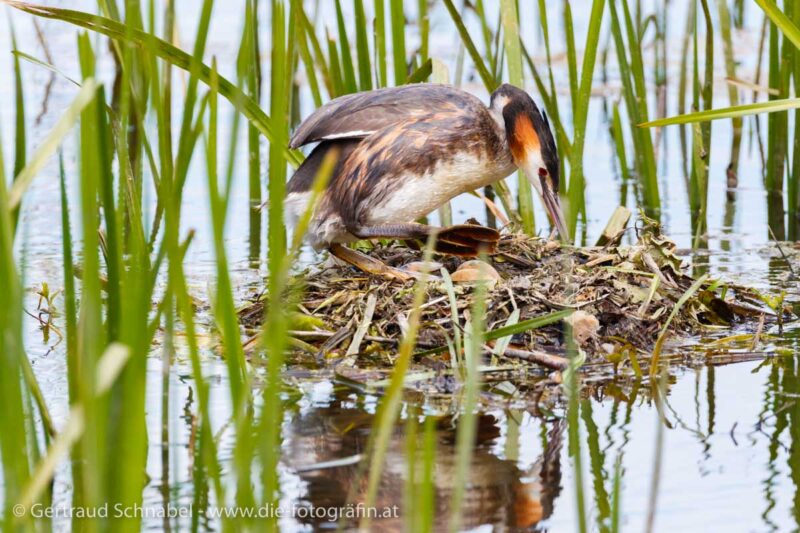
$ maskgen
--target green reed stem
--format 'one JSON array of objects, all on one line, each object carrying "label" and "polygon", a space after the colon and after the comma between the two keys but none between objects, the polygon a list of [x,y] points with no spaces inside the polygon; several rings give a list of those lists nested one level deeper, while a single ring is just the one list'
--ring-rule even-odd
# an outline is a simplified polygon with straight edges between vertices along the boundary
[{"label": "green reed stem", "polygon": [[405,18],[403,0],[389,0],[390,20],[392,43],[392,47],[394,74],[394,81],[397,86],[402,85],[407,75],[405,33]]},{"label": "green reed stem", "polygon": [[[27,146],[25,103],[22,74],[19,56],[14,55],[13,63],[14,67],[14,88],[15,110],[15,148],[13,170],[12,176],[17,179],[26,164]],[[17,51],[17,45],[15,29],[11,18],[9,18],[9,22],[11,38],[11,43],[14,51]],[[19,212],[19,206],[12,209],[12,223],[15,231],[18,220]]]},{"label": "green reed stem", "polygon": [[[518,87],[524,87],[524,83],[522,71],[522,60],[520,36],[516,2],[512,0],[502,0],[500,9],[506,55],[506,60],[508,68],[508,79],[511,84]],[[517,172],[517,178],[518,210],[522,224],[523,231],[531,236],[536,233],[531,186],[523,172]]]},{"label": "green reed stem", "polygon": [[456,434],[455,467],[454,491],[451,497],[449,531],[453,532],[460,531],[463,514],[462,506],[471,475],[471,466],[477,431],[476,409],[480,392],[481,378],[478,370],[483,350],[485,326],[486,296],[487,289],[485,283],[480,283],[476,289],[471,314],[471,320],[465,325],[465,357],[466,375],[463,387],[463,396]]},{"label": "green reed stem", "polygon": [[578,101],[574,111],[573,125],[574,135],[570,156],[569,207],[566,214],[567,222],[571,233],[570,238],[574,238],[579,213],[583,213],[585,218],[585,200],[584,196],[585,182],[583,166],[584,148],[589,107],[591,98],[591,90],[600,36],[600,30],[605,9],[605,0],[593,0],[590,18],[589,29],[587,34],[580,80],[577,93]]}]

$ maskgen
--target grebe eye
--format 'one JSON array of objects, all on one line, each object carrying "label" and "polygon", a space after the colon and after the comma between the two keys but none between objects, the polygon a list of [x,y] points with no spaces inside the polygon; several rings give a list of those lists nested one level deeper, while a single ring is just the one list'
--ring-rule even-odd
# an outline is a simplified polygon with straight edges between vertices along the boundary
[{"label": "grebe eye", "polygon": [[541,177],[545,177],[549,174],[548,173],[547,169],[543,168],[539,168],[538,173],[539,176]]}]

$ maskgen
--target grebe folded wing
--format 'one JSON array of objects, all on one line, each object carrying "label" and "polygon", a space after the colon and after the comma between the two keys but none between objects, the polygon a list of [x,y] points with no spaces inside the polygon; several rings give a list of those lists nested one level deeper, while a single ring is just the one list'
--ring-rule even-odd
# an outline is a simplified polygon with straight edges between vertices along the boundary
[{"label": "grebe folded wing", "polygon": [[424,83],[376,90],[368,92],[351,94],[335,98],[318,109],[303,121],[292,136],[290,147],[295,148],[318,141],[349,138],[354,139],[364,138],[385,127],[413,117],[444,111],[459,109],[468,109],[484,105],[478,98],[460,89],[448,85]]}]

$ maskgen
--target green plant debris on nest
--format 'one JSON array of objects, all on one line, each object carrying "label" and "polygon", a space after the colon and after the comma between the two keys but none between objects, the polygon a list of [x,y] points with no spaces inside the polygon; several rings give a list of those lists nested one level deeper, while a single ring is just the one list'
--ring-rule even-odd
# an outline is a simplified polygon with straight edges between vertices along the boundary
[{"label": "green plant debris on nest", "polygon": [[[667,342],[704,332],[745,324],[756,326],[762,316],[777,322],[776,313],[757,291],[704,276],[692,277],[676,251],[676,244],[662,234],[658,223],[642,216],[635,245],[576,248],[545,239],[517,234],[503,235],[496,253],[486,258],[500,278],[491,280],[486,303],[487,346],[484,371],[506,373],[510,370],[563,370],[567,364],[564,319],[572,324],[573,335],[587,358],[587,364],[604,363],[627,366],[638,375],[647,363],[663,329]],[[412,282],[390,281],[370,276],[347,266],[334,265],[330,260],[295,276],[294,285],[305,290],[300,305],[292,312],[295,361],[335,365],[339,377],[357,376],[356,381],[378,387],[391,367],[413,300]],[[455,376],[452,361],[460,359],[456,347],[472,306],[474,283],[455,281],[473,279],[461,274],[475,262],[442,255],[436,264],[427,266],[433,272],[422,309],[416,361],[422,365],[409,375],[409,383],[425,381],[443,373]],[[377,245],[367,252],[392,266],[421,268],[422,252],[399,244]],[[239,313],[245,328],[253,332],[262,321],[264,296],[247,304]],[[516,333],[501,339],[491,333],[511,324],[521,324]],[[524,327],[527,320],[553,316],[544,326],[533,322],[530,330]],[[454,278],[452,282],[435,275],[443,267]],[[450,287],[455,295],[455,313],[449,295]],[[689,291],[700,278],[705,278],[695,290]],[[356,356],[352,347],[355,337],[358,349]],[[254,336],[247,345],[257,345]]]}]

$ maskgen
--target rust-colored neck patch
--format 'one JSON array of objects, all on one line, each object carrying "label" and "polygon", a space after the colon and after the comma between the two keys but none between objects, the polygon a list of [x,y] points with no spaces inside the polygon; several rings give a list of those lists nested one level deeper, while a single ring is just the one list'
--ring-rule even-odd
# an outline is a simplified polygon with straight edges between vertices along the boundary
[{"label": "rust-colored neck patch", "polygon": [[512,132],[508,141],[515,163],[519,166],[527,158],[527,154],[532,151],[536,152],[540,151],[540,141],[538,136],[529,117],[524,114],[519,114],[514,120]]}]

